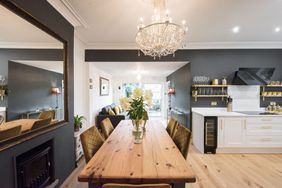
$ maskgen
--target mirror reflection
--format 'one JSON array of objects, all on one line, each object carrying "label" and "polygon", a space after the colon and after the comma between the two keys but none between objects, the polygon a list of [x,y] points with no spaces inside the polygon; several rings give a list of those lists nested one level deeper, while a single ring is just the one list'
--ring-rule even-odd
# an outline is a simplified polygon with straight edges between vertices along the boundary
[{"label": "mirror reflection", "polygon": [[38,130],[51,126],[60,121],[64,120],[64,54],[63,43],[57,40],[48,34],[2,6],[0,6],[0,97],[0,142],[2,142],[27,133],[38,132]]}]

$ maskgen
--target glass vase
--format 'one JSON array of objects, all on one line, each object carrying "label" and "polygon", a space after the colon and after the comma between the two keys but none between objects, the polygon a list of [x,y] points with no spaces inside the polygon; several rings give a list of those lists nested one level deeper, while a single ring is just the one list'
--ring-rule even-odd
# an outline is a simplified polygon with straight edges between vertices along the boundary
[{"label": "glass vase", "polygon": [[143,134],[142,127],[142,120],[132,120],[133,128],[133,132],[134,142],[135,144],[139,144],[142,143]]}]

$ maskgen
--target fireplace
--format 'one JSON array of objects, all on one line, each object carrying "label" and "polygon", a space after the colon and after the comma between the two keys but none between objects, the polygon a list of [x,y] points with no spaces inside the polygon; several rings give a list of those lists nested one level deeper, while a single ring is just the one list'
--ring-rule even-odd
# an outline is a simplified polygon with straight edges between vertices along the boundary
[{"label": "fireplace", "polygon": [[45,143],[20,155],[16,157],[16,161],[17,181],[17,187],[20,188],[40,188],[50,184],[53,180],[53,176],[52,145],[52,141],[49,141]]}]

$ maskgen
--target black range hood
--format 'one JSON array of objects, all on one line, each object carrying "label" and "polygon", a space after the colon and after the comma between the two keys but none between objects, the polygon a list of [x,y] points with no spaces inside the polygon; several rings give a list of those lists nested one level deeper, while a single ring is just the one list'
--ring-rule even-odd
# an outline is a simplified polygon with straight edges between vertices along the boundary
[{"label": "black range hood", "polygon": [[270,82],[271,78],[272,77],[275,70],[275,68],[239,68],[239,70],[235,72],[235,75],[233,79],[233,85],[266,85]]}]

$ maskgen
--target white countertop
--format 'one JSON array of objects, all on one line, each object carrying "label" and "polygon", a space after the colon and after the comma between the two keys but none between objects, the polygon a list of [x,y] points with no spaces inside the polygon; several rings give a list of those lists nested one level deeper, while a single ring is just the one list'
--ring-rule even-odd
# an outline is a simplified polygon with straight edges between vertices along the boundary
[{"label": "white countertop", "polygon": [[6,111],[6,107],[0,107],[0,111]]},{"label": "white countertop", "polygon": [[[249,115],[237,112],[227,112],[227,108],[192,108],[192,112],[195,113],[197,113],[203,116],[210,116],[227,117],[260,117],[282,117],[282,114],[276,115]],[[260,109],[261,112],[264,112],[263,109]]]}]

